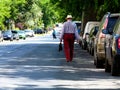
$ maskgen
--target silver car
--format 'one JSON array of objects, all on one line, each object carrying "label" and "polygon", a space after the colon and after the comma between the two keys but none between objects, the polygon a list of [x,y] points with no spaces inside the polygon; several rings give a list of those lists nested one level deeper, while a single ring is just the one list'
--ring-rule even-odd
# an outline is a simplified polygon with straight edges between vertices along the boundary
[{"label": "silver car", "polygon": [[105,63],[105,46],[104,48],[105,37],[106,37],[104,33],[102,33],[102,31],[103,29],[108,30],[109,29],[113,29],[114,26],[119,16],[120,15],[116,13],[114,14],[112,14],[108,13],[104,15],[100,23],[98,32],[95,39],[94,48],[94,62],[97,68],[103,68]]}]

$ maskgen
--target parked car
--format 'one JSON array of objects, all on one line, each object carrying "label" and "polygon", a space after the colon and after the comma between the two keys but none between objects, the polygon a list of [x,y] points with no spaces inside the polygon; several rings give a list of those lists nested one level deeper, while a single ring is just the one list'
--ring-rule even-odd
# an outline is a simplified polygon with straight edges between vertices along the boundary
[{"label": "parked car", "polygon": [[87,46],[89,38],[88,37],[91,29],[95,26],[99,25],[100,22],[96,21],[91,21],[87,22],[87,23],[85,27],[82,39],[82,48],[86,50],[87,49],[89,48],[87,47],[88,45]]},{"label": "parked car", "polygon": [[89,52],[93,57],[94,53],[94,40],[96,35],[98,31],[99,25],[94,27],[91,29],[88,39],[89,37],[88,46],[88,50]]},{"label": "parked car", "polygon": [[98,32],[95,39],[94,48],[94,62],[97,68],[103,68],[105,63],[105,46],[104,48],[105,37],[106,37],[104,33],[102,33],[102,30],[105,29],[106,31],[110,29],[112,30],[119,16],[119,14],[112,14],[108,13],[104,15],[100,23]]},{"label": "parked car", "polygon": [[43,30],[41,29],[35,29],[34,32],[36,34],[42,34],[43,32]]},{"label": "parked car", "polygon": [[19,30],[18,32],[19,36],[20,39],[24,39],[25,40],[26,39],[26,35],[24,31],[23,30]]},{"label": "parked car", "polygon": [[1,30],[0,32],[0,42],[4,41],[3,40],[3,34]]},{"label": "parked car", "polygon": [[24,30],[26,35],[26,37],[34,37],[34,31],[32,30]]},{"label": "parked car", "polygon": [[17,30],[12,30],[13,38],[13,39],[18,40],[19,40],[19,35]]},{"label": "parked car", "polygon": [[81,21],[72,21],[76,24],[77,28],[82,26],[80,25],[82,24]]},{"label": "parked car", "polygon": [[3,38],[4,40],[8,40],[13,41],[13,34],[11,30],[7,30],[3,32]]},{"label": "parked car", "polygon": [[119,18],[116,24],[115,25],[114,29],[110,28],[107,30],[104,29],[102,32],[106,35],[105,40],[104,47],[105,45],[105,58],[106,56],[105,61],[105,72],[111,72],[112,75],[115,76],[120,74],[120,69],[119,71],[120,67],[120,15],[119,13]]}]

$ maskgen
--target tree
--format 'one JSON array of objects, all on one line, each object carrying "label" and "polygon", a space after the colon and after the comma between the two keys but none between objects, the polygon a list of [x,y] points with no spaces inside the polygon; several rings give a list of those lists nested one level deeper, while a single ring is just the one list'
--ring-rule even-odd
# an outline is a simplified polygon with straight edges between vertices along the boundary
[{"label": "tree", "polygon": [[34,26],[39,26],[43,25],[46,27],[49,25],[51,25],[58,22],[64,22],[67,15],[68,14],[72,14],[74,20],[81,20],[83,24],[82,27],[83,27],[82,30],[84,30],[85,25],[87,21],[92,20],[101,20],[102,16],[107,12],[111,12],[114,13],[119,12],[120,8],[119,0],[0,0],[0,21],[0,29],[5,29],[5,26],[9,26],[11,22],[12,24],[13,22],[17,23],[21,23],[27,27],[31,27],[34,28]]},{"label": "tree", "polygon": [[[63,13],[60,14],[62,20],[65,20],[65,18],[67,15],[68,14],[72,14],[73,15],[73,19],[76,20],[82,20],[82,23],[86,23],[88,20],[92,20],[92,19],[96,20],[96,18],[89,18],[91,17],[95,17],[96,16],[96,12],[92,9],[94,9],[94,5],[92,4],[94,4],[94,0],[88,0],[90,1],[86,0],[58,0],[60,1],[56,0],[50,0],[53,5],[56,4],[56,8],[60,8]],[[85,16],[82,16],[83,15]]]},{"label": "tree", "polygon": [[[98,11],[97,14],[97,19],[101,19],[102,16],[107,12],[115,13],[119,13],[120,11],[120,7],[119,0],[103,0],[105,1],[99,0],[101,1],[97,0],[98,2],[98,4],[96,5],[98,9],[96,10]],[[99,4],[100,3],[102,4]]]},{"label": "tree", "polygon": [[50,0],[43,0],[39,1],[40,0],[36,1],[39,7],[41,7],[43,15],[42,18],[43,24],[45,28],[49,26],[52,26],[55,22],[56,24],[56,22],[58,19],[58,12],[56,12],[56,10],[54,6],[54,5],[51,4]]},{"label": "tree", "polygon": [[[72,14],[75,20],[81,20],[82,22],[82,29],[83,31],[86,23],[86,22],[91,20],[94,21],[99,20],[97,21],[101,20],[102,16],[107,12],[109,11],[110,12],[119,12],[120,8],[119,0],[50,0],[50,2],[57,8],[61,8],[58,10],[60,10],[59,12],[60,16],[62,17],[59,19],[64,20],[64,19],[67,14]],[[62,12],[64,13],[60,14],[61,12]]]},{"label": "tree", "polygon": [[10,8],[11,0],[3,0],[5,1],[1,0],[0,3],[0,29],[5,29],[5,27],[4,23],[7,24],[8,24],[8,21],[5,19],[8,18],[10,17]]}]

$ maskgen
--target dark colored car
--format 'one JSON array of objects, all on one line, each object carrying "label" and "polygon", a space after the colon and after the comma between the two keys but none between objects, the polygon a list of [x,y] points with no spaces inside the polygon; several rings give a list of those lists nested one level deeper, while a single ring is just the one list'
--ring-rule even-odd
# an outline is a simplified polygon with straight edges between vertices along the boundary
[{"label": "dark colored car", "polygon": [[42,34],[43,32],[43,30],[41,29],[37,29],[33,31],[36,33],[34,34]]},{"label": "dark colored car", "polygon": [[106,13],[103,17],[100,23],[98,32],[95,38],[94,47],[94,64],[95,64],[97,68],[103,68],[105,63],[105,50],[104,46],[105,38],[106,37],[104,33],[102,33],[103,28],[104,29],[109,30],[109,29],[113,29],[116,22],[119,16],[119,14],[115,13],[109,14],[111,13]]},{"label": "dark colored car", "polygon": [[106,35],[105,40],[105,44],[104,42],[105,46],[105,58],[106,56],[105,61],[105,72],[112,72],[110,73],[114,76],[116,76],[120,74],[120,16],[116,24],[115,25],[114,29],[110,28],[107,30],[103,30],[102,32]]},{"label": "dark colored car", "polygon": [[90,31],[88,44],[88,50],[89,52],[93,57],[94,53],[94,40],[96,35],[98,31],[99,26],[94,26],[96,27],[93,27],[91,31]]},{"label": "dark colored car", "polygon": [[8,40],[13,41],[13,34],[11,30],[6,30],[8,31],[4,31],[3,34],[3,38],[4,40]]}]

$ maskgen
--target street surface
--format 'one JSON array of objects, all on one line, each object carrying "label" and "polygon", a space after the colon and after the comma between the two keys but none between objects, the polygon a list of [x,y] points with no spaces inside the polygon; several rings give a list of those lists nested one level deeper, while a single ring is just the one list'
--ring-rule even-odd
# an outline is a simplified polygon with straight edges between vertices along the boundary
[{"label": "street surface", "polygon": [[59,39],[55,39],[53,40],[52,36],[48,34],[45,35],[42,35],[31,38],[27,38],[26,40],[15,41],[9,42],[11,41],[5,41],[0,43],[0,90],[120,90],[120,77],[114,77],[109,74],[111,73],[106,73],[105,74],[104,69],[96,69],[93,63],[93,57],[88,54],[87,51],[81,49],[78,44],[75,43],[74,53],[74,57],[73,62],[66,63],[64,53],[63,51],[59,52],[58,53],[58,49]]}]

